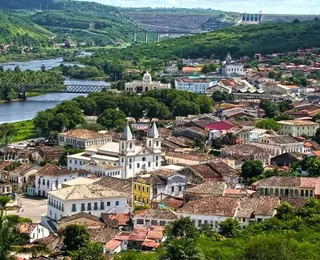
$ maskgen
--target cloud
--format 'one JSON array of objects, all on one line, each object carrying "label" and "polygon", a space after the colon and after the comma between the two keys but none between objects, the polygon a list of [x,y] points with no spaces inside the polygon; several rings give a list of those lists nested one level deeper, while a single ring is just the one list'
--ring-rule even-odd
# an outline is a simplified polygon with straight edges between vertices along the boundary
[{"label": "cloud", "polygon": [[152,0],[92,0],[100,3],[116,6],[127,7],[165,7],[202,8],[208,8],[228,11],[245,12],[258,12],[262,9],[263,13],[298,14],[320,14],[320,0],[164,0],[160,1]]}]

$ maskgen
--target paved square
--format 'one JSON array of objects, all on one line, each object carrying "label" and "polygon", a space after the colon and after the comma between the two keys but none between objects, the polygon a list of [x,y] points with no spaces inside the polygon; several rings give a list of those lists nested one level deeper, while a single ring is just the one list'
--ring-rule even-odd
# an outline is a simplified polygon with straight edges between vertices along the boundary
[{"label": "paved square", "polygon": [[22,204],[22,208],[19,212],[15,211],[7,211],[7,214],[14,215],[18,215],[22,217],[29,218],[35,223],[40,222],[41,218],[41,214],[42,215],[47,213],[47,199],[29,197],[17,196],[18,204],[18,206]]}]

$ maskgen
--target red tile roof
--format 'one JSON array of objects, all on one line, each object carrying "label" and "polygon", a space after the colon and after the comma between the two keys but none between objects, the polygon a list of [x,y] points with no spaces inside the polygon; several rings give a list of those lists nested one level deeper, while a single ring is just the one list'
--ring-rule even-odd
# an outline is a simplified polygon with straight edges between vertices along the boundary
[{"label": "red tile roof", "polygon": [[206,126],[205,130],[207,131],[214,130],[225,130],[225,131],[229,130],[235,126],[233,125],[232,124],[225,121],[221,121],[219,122],[213,123]]},{"label": "red tile roof", "polygon": [[114,239],[110,240],[110,241],[106,243],[104,247],[108,250],[112,251],[114,250],[121,245],[121,241],[120,241]]},{"label": "red tile roof", "polygon": [[148,229],[144,227],[136,227],[133,231],[129,236],[128,240],[131,241],[144,241],[146,238],[148,233]]},{"label": "red tile roof", "polygon": [[142,246],[150,248],[155,248],[155,249],[159,247],[160,245],[160,243],[158,243],[152,240],[145,240],[142,244]]}]

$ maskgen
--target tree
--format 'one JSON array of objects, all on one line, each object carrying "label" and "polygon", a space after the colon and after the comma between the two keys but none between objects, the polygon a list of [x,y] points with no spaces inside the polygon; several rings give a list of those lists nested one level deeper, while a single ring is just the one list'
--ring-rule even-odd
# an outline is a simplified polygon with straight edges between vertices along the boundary
[{"label": "tree", "polygon": [[72,260],[104,260],[105,258],[103,254],[103,247],[101,244],[97,243],[88,243],[88,244],[82,247],[78,250],[69,253],[72,258]]},{"label": "tree", "polygon": [[165,251],[164,255],[159,258],[165,260],[178,260],[182,259],[183,260],[192,259],[196,260],[201,259],[199,251],[197,247],[196,242],[199,237],[199,233],[189,217],[184,217],[169,224],[166,228],[165,232],[167,239],[164,244]]},{"label": "tree", "polygon": [[285,100],[278,103],[278,104],[280,112],[282,112],[282,113],[288,110],[294,109],[293,108],[292,101],[290,100]]},{"label": "tree", "polygon": [[295,117],[291,115],[285,114],[280,114],[276,116],[275,115],[274,120],[278,121],[285,120],[291,120],[295,119]]},{"label": "tree", "polygon": [[232,94],[229,94],[224,92],[218,91],[214,91],[213,96],[212,94],[212,99],[215,101],[232,101],[234,98]]},{"label": "tree", "polygon": [[240,223],[235,219],[229,218],[224,221],[220,222],[219,228],[219,232],[222,236],[230,238],[231,237],[236,237],[241,231],[241,227]]},{"label": "tree", "polygon": [[6,123],[1,125],[0,126],[0,140],[4,138],[5,138],[5,144],[8,144],[8,140],[12,137],[16,135],[17,135],[17,128],[16,130],[12,124],[8,124]]},{"label": "tree", "polygon": [[281,220],[283,220],[291,218],[294,213],[294,208],[289,203],[285,202],[284,202],[277,208],[277,212],[275,217]]},{"label": "tree", "polygon": [[86,246],[89,242],[89,234],[86,229],[85,227],[79,225],[73,224],[66,227],[63,233],[64,237],[64,244],[67,251],[75,251],[80,249],[81,248]]},{"label": "tree", "polygon": [[320,143],[320,128],[318,128],[316,132],[314,138],[313,136],[314,141],[316,141],[319,145]]},{"label": "tree", "polygon": [[181,116],[196,115],[200,114],[200,109],[199,105],[193,102],[189,101],[179,101],[175,107],[174,107],[173,111],[173,115],[176,116]]},{"label": "tree", "polygon": [[278,114],[278,109],[277,104],[270,100],[261,100],[259,107],[265,111],[267,117],[272,118],[276,115]]},{"label": "tree", "polygon": [[98,117],[97,122],[98,123],[103,126],[110,130],[113,129],[117,131],[122,131],[124,128],[126,124],[126,114],[121,111],[117,109],[107,109]]},{"label": "tree", "polygon": [[279,124],[273,119],[265,119],[261,120],[256,123],[256,127],[264,129],[267,129],[277,131],[279,130]]},{"label": "tree", "polygon": [[243,163],[242,167],[242,171],[241,176],[246,179],[248,178],[250,179],[259,175],[263,173],[264,169],[263,164],[260,160],[254,160],[256,161],[250,160]]}]

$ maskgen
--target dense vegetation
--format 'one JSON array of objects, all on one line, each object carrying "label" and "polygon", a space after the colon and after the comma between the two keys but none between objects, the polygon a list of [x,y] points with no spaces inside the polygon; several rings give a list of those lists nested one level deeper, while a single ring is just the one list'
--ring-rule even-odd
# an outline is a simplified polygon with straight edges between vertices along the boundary
[{"label": "dense vegetation", "polygon": [[293,208],[289,203],[284,203],[278,208],[276,216],[268,220],[257,223],[253,223],[242,229],[239,223],[236,219],[228,219],[220,223],[219,232],[214,231],[209,225],[204,224],[200,230],[196,229],[190,219],[184,218],[174,222],[167,227],[166,232],[167,240],[155,253],[145,254],[130,251],[119,255],[114,259],[121,260],[133,260],[140,259],[147,260],[166,259],[170,260],[181,259],[191,259],[198,260],[202,259],[219,260],[255,260],[260,259],[295,260],[306,259],[310,260],[319,259],[320,255],[318,249],[320,245],[319,240],[320,225],[318,220],[320,216],[320,201],[316,199],[311,199],[301,208]]},{"label": "dense vegetation", "polygon": [[[12,27],[8,22],[0,18],[2,30],[0,30],[0,43],[2,37],[4,43],[11,42],[11,38],[16,35],[23,39],[13,42],[17,45],[35,45],[49,43],[48,37],[43,39],[36,34],[56,35],[54,42],[62,42],[69,38],[74,42],[84,42],[88,44],[100,45],[121,44],[127,41],[131,41],[133,36],[126,32],[130,31],[137,30],[138,26],[129,18],[115,7],[91,2],[59,0],[30,0],[19,0],[15,1],[7,0],[2,0],[0,8],[12,13],[19,9],[19,18],[13,22],[16,26],[29,31],[25,32]],[[8,15],[11,19],[18,15]],[[11,33],[13,36],[7,37]],[[0,17],[4,16],[1,13]]]},{"label": "dense vegetation", "polygon": [[34,23],[28,18],[20,15],[4,13],[5,12],[0,12],[0,50],[5,47],[1,44],[12,43],[17,46],[35,46],[42,45],[44,46],[49,44],[48,36],[54,35],[48,31],[40,26],[39,26]]},{"label": "dense vegetation", "polygon": [[93,115],[98,116],[98,123],[104,127],[111,130],[122,131],[125,124],[126,117],[132,117],[138,120],[143,117],[148,118],[170,119],[176,116],[184,116],[190,114],[209,113],[212,109],[212,101],[209,97],[203,96],[188,92],[172,89],[168,90],[152,91],[140,95],[130,94],[117,94],[101,92],[102,93],[91,93],[86,97],[80,96],[70,101],[65,101],[53,109],[49,109],[38,113],[34,120],[35,127],[41,135],[47,136],[54,131],[61,131],[64,129],[72,129],[84,123],[82,114],[89,116]]},{"label": "dense vegetation", "polygon": [[90,65],[104,63],[102,64],[110,63],[116,65],[122,64],[126,67],[141,67],[147,69],[157,69],[164,66],[164,63],[169,60],[174,60],[178,58],[188,58],[210,57],[214,55],[217,58],[224,59],[228,51],[236,58],[245,55],[251,56],[255,53],[267,54],[275,52],[280,52],[293,51],[299,48],[319,47],[320,37],[318,33],[320,29],[320,20],[315,20],[298,23],[271,23],[256,25],[243,25],[225,28],[217,31],[199,35],[178,38],[165,41],[158,43],[152,43],[143,45],[133,46],[120,50],[111,50],[107,52],[97,52],[94,56],[86,58],[84,62]]},{"label": "dense vegetation", "polygon": [[7,100],[9,101],[13,99],[18,97],[18,92],[19,88],[23,85],[39,85],[44,86],[46,85],[63,86],[63,78],[61,73],[52,71],[28,71],[30,70],[25,71],[21,71],[19,67],[17,67],[13,70],[4,71],[2,67],[0,67],[0,100]]}]

